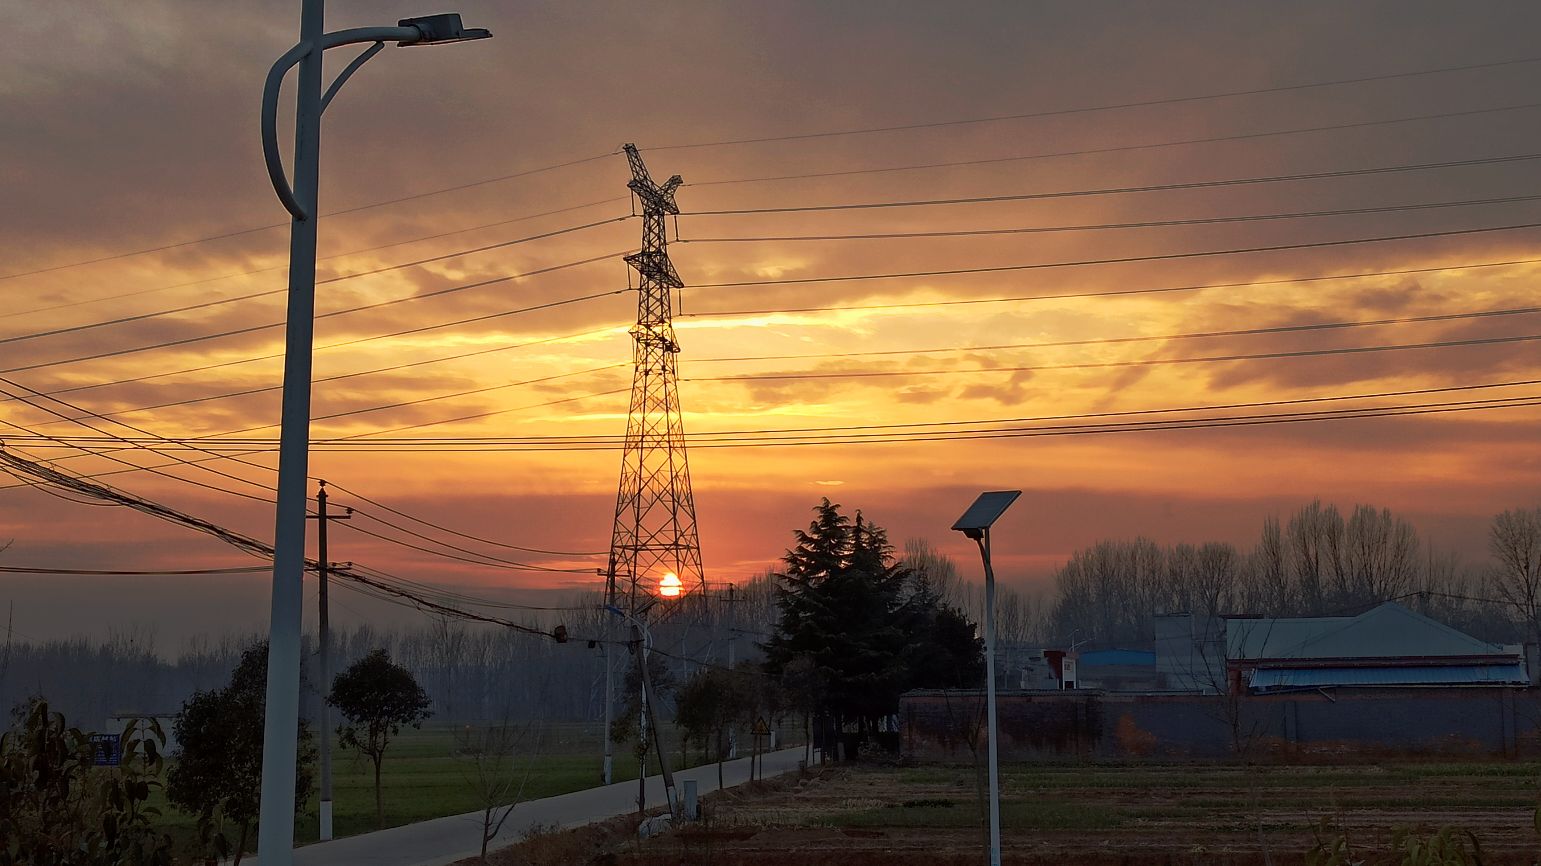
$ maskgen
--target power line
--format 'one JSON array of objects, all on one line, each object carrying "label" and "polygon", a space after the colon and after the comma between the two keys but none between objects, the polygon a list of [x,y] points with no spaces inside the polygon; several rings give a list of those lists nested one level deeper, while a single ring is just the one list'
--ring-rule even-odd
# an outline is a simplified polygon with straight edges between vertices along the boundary
[{"label": "power line", "polygon": [[[483,354],[594,336],[609,332],[624,325],[618,324],[596,329],[516,344],[466,352],[434,359],[329,376],[316,379],[317,383],[332,381],[445,361],[456,360]],[[148,374],[104,382],[97,382],[51,391],[47,394],[63,394],[206,371],[262,361],[283,358],[283,352],[213,363],[179,370]],[[521,311],[512,311],[497,314],[401,331],[317,346],[313,349],[317,352],[382,339],[412,334],[514,314]],[[603,296],[622,293],[618,290]]]},{"label": "power line", "polygon": [[[1535,201],[1540,195],[1515,196],[1370,207],[1134,222],[964,230],[815,235],[736,237],[712,237],[681,240],[696,243],[730,243],[780,241],[833,241],[879,239],[959,237],[1165,227],[1395,212]],[[273,289],[229,298],[144,313],[108,320],[1,338],[0,345],[85,331],[225,305],[282,293],[285,289]],[[325,283],[409,267],[608,224],[631,218],[622,217],[566,228],[543,234],[422,259],[321,281]],[[477,287],[483,283],[377,303],[324,314],[318,318],[394,304]],[[591,260],[532,272],[519,276],[529,276],[596,261]]]},{"label": "power line", "polygon": [[[270,560],[273,555],[272,545],[212,522],[106,485],[68,474],[41,463],[23,458],[7,448],[0,447],[0,462],[10,474],[26,477],[114,504],[131,508],[153,517],[211,535],[247,553]],[[428,599],[398,584],[405,582],[378,570],[351,566],[329,568],[329,574],[351,582],[366,590],[387,595],[393,598],[442,615],[499,625],[514,630],[555,640],[553,636],[540,629],[507,620],[466,611]],[[319,563],[306,560],[306,570],[315,571]],[[589,640],[575,636],[572,640]]]},{"label": "power line", "polygon": [[[1132,432],[1172,431],[1250,426],[1311,421],[1349,420],[1541,406],[1541,393],[1514,397],[1441,403],[1349,408],[1290,413],[1189,418],[990,430],[962,430],[928,431],[905,434],[851,434],[829,437],[793,437],[750,439],[693,444],[698,448],[745,448],[917,443]],[[487,446],[452,449],[461,452],[574,452],[615,450],[620,445],[609,442],[600,444],[572,443],[524,447]],[[334,450],[366,450],[354,448]]]},{"label": "power line", "polygon": [[[1541,159],[1541,154],[1513,154],[1513,156],[1481,157],[1477,159],[1449,160],[1445,162],[1411,163],[1407,165],[1378,166],[1356,170],[1322,171],[1322,173],[1292,174],[1263,177],[1242,177],[1224,180],[1202,180],[1195,182],[1140,186],[1116,186],[1094,190],[1074,190],[1043,193],[1007,194],[1003,196],[981,196],[944,199],[907,200],[903,202],[876,202],[830,203],[822,205],[781,206],[781,208],[741,208],[737,210],[693,211],[686,216],[724,216],[744,214],[805,213],[811,211],[867,210],[871,208],[910,208],[914,206],[960,205],[964,203],[1015,202],[1021,200],[1060,199],[1060,197],[1105,196],[1109,194],[1146,193],[1150,191],[1195,190],[1217,186],[1244,185],[1248,183],[1271,183],[1292,180],[1325,179],[1329,177],[1357,177],[1369,174],[1398,173],[1413,171],[1435,170],[1457,166],[1492,165],[1523,160]],[[609,203],[624,202],[624,199],[603,199],[534,214],[507,219],[455,230],[411,238],[323,257],[324,260],[381,250],[388,248],[461,234],[542,217]],[[0,314],[0,319],[62,308],[154,293],[205,284],[219,280],[285,270],[286,265],[276,265],[276,267],[262,268],[175,284],[83,300]],[[631,218],[627,216],[609,220],[601,220],[584,225],[509,241],[426,259],[357,274],[348,274],[321,282],[328,282],[403,268],[450,257],[498,248],[583,230]],[[158,314],[168,314],[191,310],[266,296],[275,292],[266,291],[202,304],[133,317],[118,321],[87,325],[73,329],[80,330],[127,321],[139,321],[140,317],[152,317]],[[48,336],[52,333],[69,333],[70,328],[58,331],[53,331],[8,339],[31,339],[36,336]],[[708,239],[697,239],[698,243]]]},{"label": "power line", "polygon": [[[358,511],[359,515],[369,519],[374,520],[390,527],[430,542],[462,552],[487,558],[509,566],[526,568],[530,570],[552,570],[537,566],[532,566],[483,554],[468,550],[449,543],[430,538],[405,527],[403,527],[379,517],[374,516],[366,512]],[[222,476],[258,487],[266,493],[271,492],[272,488],[237,476],[222,472],[214,469],[177,458],[178,461],[187,465],[191,465]],[[112,439],[113,441],[120,442],[148,450],[153,450],[144,445],[135,443],[121,437],[113,436],[98,428],[87,425],[78,419],[71,419],[76,423],[80,423],[85,426]],[[559,378],[569,375],[575,375],[575,373],[567,373],[540,379],[530,380],[534,382],[548,381],[552,379]],[[140,428],[118,422],[112,422],[117,423],[127,428],[146,435],[150,435],[148,432]],[[234,458],[230,458],[247,465],[257,468],[272,471],[267,467]],[[79,411],[86,412],[82,408],[64,401],[54,400],[67,407]],[[199,450],[211,455],[218,456],[215,452],[195,446],[192,446],[193,450]],[[410,405],[422,402],[428,402],[425,400],[418,400],[395,405]],[[40,407],[28,400],[28,404],[38,408],[43,408],[52,414],[59,415],[44,407]],[[321,416],[321,418],[337,417],[348,414],[355,414],[353,413],[338,413],[337,415],[327,416]],[[91,417],[101,418],[107,421],[107,416],[90,413]],[[496,386],[492,388],[477,389],[479,391],[494,390],[498,387],[510,387],[507,385],[503,386]],[[238,495],[246,495],[241,494],[221,488],[211,488]],[[0,381],[15,385],[10,380],[0,377]],[[520,383],[511,383],[512,385],[529,384],[529,382],[522,382]],[[175,440],[185,444],[189,440]],[[393,541],[393,543],[401,543],[391,539],[385,539]],[[355,410],[358,411],[373,411],[371,410]],[[383,539],[385,536],[375,536]],[[376,407],[379,408],[392,408],[390,407]],[[260,501],[268,501],[265,498]],[[621,365],[611,365],[615,367]],[[27,431],[31,433],[36,431]],[[127,465],[135,465],[133,464],[124,464]],[[258,498],[256,497],[247,497],[250,498]],[[23,388],[26,386],[18,386]],[[184,481],[187,479],[179,479]],[[367,533],[373,535],[375,533]]]},{"label": "power line", "polygon": [[343,439],[358,439],[408,430],[432,427],[472,420],[479,420],[504,414],[536,408],[542,408],[604,396],[629,393],[630,387],[575,396],[514,408],[494,410],[448,419],[418,423],[352,435]]},{"label": "power line", "polygon": [[14,566],[0,566],[0,573],[69,576],[201,576],[247,574],[272,571],[263,566],[195,569],[139,570],[61,569],[57,568]]},{"label": "power line", "polygon": [[693,359],[693,363],[732,362],[886,356],[958,352],[969,352],[1061,347],[1259,335],[1344,329],[1522,315],[1541,312],[1541,306],[1351,321],[1325,322],[1309,324],[1171,334],[975,346],[955,346],[928,348],[826,353],[715,357]]},{"label": "power line", "polygon": [[442,585],[413,580],[366,567],[354,566],[360,572],[388,580],[399,586],[412,589],[426,597],[431,597],[447,603],[466,603],[480,607],[549,612],[568,612],[593,610],[593,605],[535,605],[515,602],[497,601],[479,596],[457,591]]},{"label": "power line", "polygon": [[[97,329],[212,308],[285,293],[288,288],[277,288],[183,306],[146,312],[109,320],[81,324],[0,338],[0,345]],[[571,227],[542,234],[444,254],[362,272],[318,280],[317,285],[327,284],[440,261],[587,229],[625,220],[631,217],[620,217]],[[384,303],[399,303],[404,299]],[[535,272],[520,276],[532,276]],[[422,297],[432,297],[431,293]]]},{"label": "power line", "polygon": [[[99,352],[95,354],[32,364],[1,370],[0,373],[15,373],[174,347],[279,328],[283,321],[166,341],[144,346]],[[509,275],[412,296],[318,314],[318,320],[482,287],[614,258],[618,253],[568,263],[521,274]],[[349,345],[392,336],[397,336],[568,305],[624,293],[625,288],[611,291],[595,293],[437,325],[408,329],[390,334],[356,339],[332,345]]]},{"label": "power line", "polygon": [[333,483],[331,486],[342,492],[359,500],[416,523],[466,539],[498,547],[525,552],[561,556],[595,556],[604,555],[606,551],[557,551],[509,544],[469,534],[443,526],[369,498],[357,492]]},{"label": "power line", "polygon": [[756,286],[842,282],[1001,272],[1181,259],[1339,246],[1466,235],[1541,227],[1541,223],[1523,223],[1509,225],[1380,236],[1227,249],[1055,262],[920,271],[793,278],[779,278],[696,284],[684,287],[688,289],[735,288]]},{"label": "power line", "polygon": [[[1425,404],[1412,404],[1243,415],[1166,419],[1036,427],[1014,427],[875,433],[849,433],[834,435],[751,439],[707,443],[698,447],[758,447],[808,445],[841,445],[944,441],[1005,438],[1042,435],[1073,435],[1081,433],[1128,432],[1194,429],[1264,423],[1286,423],[1302,420],[1335,420],[1400,416],[1407,414],[1425,414],[1423,410],[1458,411],[1527,407],[1541,404],[1541,395],[1530,395]],[[1099,417],[1095,412],[1082,417]],[[1134,413],[1108,413],[1113,415]]]},{"label": "power line", "polygon": [[[1441,271],[1511,266],[1541,262],[1534,258],[1468,263],[1430,267],[1334,274],[1284,279],[1101,291],[940,301],[700,312],[677,314],[688,318],[717,318],[745,315],[938,307],[1037,300],[1194,291],[1215,288],[1228,288],[1428,273]],[[213,363],[172,371],[135,376],[107,382],[96,382],[48,392],[52,394],[62,394],[199,372],[282,357],[282,352]],[[496,318],[528,311],[521,309],[327,344],[315,348],[320,351]],[[539,341],[454,355],[425,363],[469,357],[480,352],[491,352],[548,342],[582,338],[607,332],[618,326],[610,326]],[[317,381],[328,381],[390,370],[413,365],[399,365],[328,377]],[[624,293],[628,289],[583,297],[588,300]]]},{"label": "power line", "polygon": [[901,231],[843,234],[719,237],[677,238],[680,243],[826,242],[833,241],[972,237],[1024,234],[1036,234],[1220,224],[1428,210],[1536,201],[1541,195],[1514,196],[1366,207],[1208,217],[1106,223],[955,230]]},{"label": "power line", "polygon": [[[418,367],[441,362],[460,359],[561,341],[576,336],[603,333],[612,329],[606,328],[575,335],[569,335],[524,343],[486,348],[443,357],[399,364],[313,379],[313,383],[317,384]],[[283,385],[273,385],[180,400],[105,413],[98,417],[114,416],[163,408],[184,406],[202,402],[207,402],[281,390]],[[576,371],[553,376],[441,395],[418,402],[443,399],[528,384],[533,384],[570,375],[576,375],[608,369],[619,365],[610,365],[582,371]],[[123,382],[109,382],[48,392],[48,396],[118,384]],[[370,411],[407,405],[412,403],[401,403],[379,406],[353,412]],[[0,403],[15,398],[0,398]],[[57,422],[45,422],[42,426]],[[342,417],[336,415],[323,417]]]},{"label": "power line", "polygon": [[1350,394],[1338,394],[1310,397],[1161,408],[1043,416],[920,422],[893,424],[875,424],[705,432],[696,435],[703,438],[771,434],[884,430],[1028,423],[1035,422],[1106,418],[1274,407],[1315,403],[1349,401],[1508,388],[1541,384],[1541,378],[1500,382]]},{"label": "power line", "polygon": [[[1302,412],[1164,419],[1102,423],[973,430],[917,431],[909,433],[871,433],[816,437],[751,439],[699,444],[694,447],[714,448],[777,447],[918,443],[1114,433],[1153,432],[1240,427],[1287,423],[1364,419],[1541,406],[1541,394],[1439,403],[1333,409]],[[458,449],[464,451],[579,451],[612,450],[616,444],[589,445],[581,443],[528,448],[493,447]],[[1095,413],[1085,416],[1054,416],[1059,417],[1099,417]]]},{"label": "power line", "polygon": [[[563,398],[546,402],[479,413],[471,415],[363,432],[342,438],[348,440],[389,433],[478,419],[531,409],[546,407],[584,400],[601,396],[608,396],[629,392],[629,387]],[[130,465],[130,468],[104,471],[81,477],[92,478],[102,478],[140,470],[150,471],[174,464],[162,464],[154,467],[143,467]],[[231,435],[278,426],[271,424],[214,435],[218,436]],[[211,456],[187,462],[199,463],[232,458],[227,455],[211,454]],[[59,437],[48,436],[32,430],[24,431],[57,442]],[[258,453],[276,452],[276,446]],[[60,461],[71,459],[66,457]]]},{"label": "power line", "polygon": [[[1118,418],[1138,416],[1277,407],[1330,402],[1340,402],[1512,388],[1541,384],[1541,378],[1506,381],[1270,400],[1053,415],[879,424],[702,431],[685,434],[691,442],[722,441],[737,437],[767,434],[780,436],[803,433],[860,435],[868,431],[906,430],[927,433],[927,428],[1035,423],[1053,421]],[[528,435],[520,436],[371,439],[356,442],[354,438],[313,440],[312,447],[323,448],[338,444],[368,444],[390,449],[404,445],[441,445],[524,444],[550,442],[567,443],[617,443],[624,437],[616,435]],[[197,440],[215,447],[274,447],[277,439],[222,439],[202,438]],[[178,445],[192,440],[158,438],[146,440],[149,444]],[[72,443],[90,437],[63,437]],[[329,486],[341,488],[329,481]]]},{"label": "power line", "polygon": [[686,317],[708,318],[785,313],[802,313],[920,308],[1111,296],[1195,291],[1219,288],[1240,288],[1268,285],[1281,285],[1387,276],[1394,276],[1541,263],[1541,257],[1365,272],[1351,272],[1305,277],[1221,283],[1213,283],[1089,292],[928,301],[748,310],[735,310],[679,314]]},{"label": "power line", "polygon": [[[350,530],[393,544],[431,555],[483,567],[520,571],[560,573],[593,573],[594,568],[554,568],[500,559],[481,554],[472,554],[480,559],[440,550],[436,550],[404,540],[391,537],[351,524],[346,524]],[[443,546],[443,542],[434,542]]]},{"label": "power line", "polygon": [[[441,394],[427,397],[336,412],[329,414],[312,416],[311,421],[329,420],[465,396],[480,394],[510,388],[542,383],[573,376],[584,375],[625,366],[624,362],[581,370],[573,371],[525,380]],[[104,413],[89,413],[93,417],[109,418],[121,415],[160,409],[181,407],[195,404],[282,390],[278,385],[184,399]],[[278,426],[271,424],[238,432]],[[404,364],[390,369],[417,366],[417,364]],[[353,375],[363,375],[368,372]]]},{"label": "power line", "polygon": [[782,374],[755,374],[713,377],[693,377],[682,381],[761,381],[799,379],[857,378],[907,376],[973,374],[1159,366],[1196,363],[1223,362],[1322,356],[1504,344],[1541,340],[1541,334],[1415,343],[1274,352],[1128,361],[962,369],[898,370],[823,372],[808,371]]},{"label": "power line", "polygon": [[682,212],[682,216],[718,216],[797,213],[873,209],[925,207],[1040,200],[1210,188],[1361,176],[1529,161],[1541,158],[1541,152],[1514,155],[1315,172],[1135,186],[1110,187],[1046,192],[879,202],[832,203],[828,204],[690,211]]},{"label": "power line", "polygon": [[[745,356],[697,357],[694,364],[714,364],[718,362],[795,361],[833,357],[871,357],[979,351],[1019,350],[1023,348],[1055,348],[1097,345],[1131,344],[1139,342],[1179,341],[1209,337],[1255,336],[1259,334],[1298,333],[1391,325],[1419,324],[1541,313],[1541,307],[1518,307],[1505,310],[1479,310],[1462,313],[1438,313],[1427,316],[1404,316],[1346,322],[1315,322],[1305,325],[1278,325],[1272,327],[1170,334],[1149,334],[1126,337],[1096,337],[1074,341],[1030,342],[1023,344],[969,345],[928,348],[899,348],[895,350],[857,351],[836,351],[832,353],[782,354],[749,354]],[[367,411],[378,411],[491,391],[613,369],[625,364],[612,364],[543,378],[449,393],[422,399],[353,410],[353,415]],[[101,418],[213,401],[279,390],[279,385],[267,385],[259,388],[216,394],[113,411],[94,416]],[[315,382],[325,382],[438,362],[445,359],[431,360],[319,378]],[[450,357],[457,357],[507,350],[521,346],[486,348]],[[316,419],[338,418],[342,415],[326,415]],[[43,422],[43,427],[60,422]]]},{"label": "power line", "polygon": [[910,164],[904,165],[702,181],[689,184],[694,187],[789,181],[998,164],[1056,158],[1129,152],[1201,144],[1217,143],[1391,125],[1526,110],[1541,107],[1541,102],[1436,113],[1395,118],[1225,135],[1172,140],[1163,142],[1111,146],[998,157]]},{"label": "power line", "polygon": [[649,150],[673,150],[803,140],[998,122],[1197,102],[1236,97],[1288,92],[1327,87],[1381,81],[1528,64],[1541,61],[1541,56],[1514,59],[1323,81],[1134,101],[941,121],[925,121],[905,124],[758,137],[650,146]]},{"label": "power line", "polygon": [[[533,346],[554,343],[576,338],[601,334],[611,331],[612,327],[520,343],[486,348],[429,359],[315,378],[312,384],[317,384],[412,368]],[[108,382],[103,382],[45,392],[49,395],[71,393],[173,375],[177,373],[165,373]],[[189,403],[282,389],[281,384],[185,401]],[[133,410],[118,410],[112,415],[158,407],[141,407]]]},{"label": "power line", "polygon": [[[265,503],[272,502],[267,498],[229,489],[160,471],[164,466],[146,467],[123,460],[107,453],[85,449],[78,449],[92,456],[97,456],[129,468],[129,471],[147,471],[165,478],[193,485],[214,492],[219,492]],[[176,464],[192,466],[207,472],[261,488],[268,493],[270,489],[255,482],[172,455]],[[25,397],[0,388],[0,392],[19,399],[33,407],[61,419],[68,418],[61,413],[46,406],[40,405]],[[0,422],[18,430],[45,438],[55,438],[8,420]],[[86,428],[105,435],[112,435],[79,419],[69,419]],[[0,382],[37,394],[26,386],[0,376]],[[82,412],[87,411],[54,398],[57,403]],[[154,453],[154,449],[143,445],[132,446]],[[142,433],[148,432],[125,424],[126,428]]]},{"label": "power line", "polygon": [[[497,221],[429,235],[424,235],[398,241],[321,256],[317,261],[327,261],[430,240],[511,224],[606,204],[625,203],[625,198],[611,198]],[[151,294],[231,279],[287,270],[286,264],[226,274],[180,283],[102,296],[9,312],[0,313],[1,319]]]},{"label": "power line", "polygon": [[[327,212],[321,216],[338,216],[500,182],[597,161],[614,155],[617,151],[605,153],[457,185]],[[280,228],[290,225],[285,222],[231,231],[213,235],[112,254],[28,271],[0,275],[0,281],[158,252]]]},{"label": "power line", "polygon": [[[1424,76],[1535,63],[1541,58],[1514,59],[1280,86],[1161,98],[1157,99],[943,121],[926,121],[916,123],[764,137],[662,145],[651,150],[699,148],[810,139],[983,123],[1192,102]],[[620,151],[603,153],[418,193],[327,212],[326,216],[343,215],[515,179],[606,159]],[[30,271],[0,275],[0,281],[151,253],[280,228],[288,223],[274,223],[57,265]],[[1473,113],[1507,109],[1485,109]]]}]

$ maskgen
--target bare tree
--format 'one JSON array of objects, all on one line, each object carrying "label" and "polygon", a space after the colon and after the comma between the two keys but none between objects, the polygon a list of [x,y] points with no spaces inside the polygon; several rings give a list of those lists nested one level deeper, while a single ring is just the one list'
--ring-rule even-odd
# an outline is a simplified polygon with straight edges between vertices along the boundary
[{"label": "bare tree", "polygon": [[1393,516],[1389,509],[1377,510],[1367,505],[1358,505],[1345,525],[1342,570],[1339,581],[1342,604],[1366,604],[1382,602],[1406,593],[1413,586],[1418,570],[1418,554],[1419,542],[1415,530],[1406,520]]},{"label": "bare tree", "polygon": [[956,564],[950,557],[936,550],[926,539],[917,537],[905,540],[901,564],[912,571],[916,580],[925,580],[935,594],[947,604],[961,606],[962,599],[957,597],[961,582]]},{"label": "bare tree", "polygon": [[1319,615],[1326,610],[1332,580],[1340,571],[1343,524],[1341,516],[1334,506],[1324,506],[1316,499],[1289,520],[1286,530],[1287,561],[1300,598],[1302,612],[1308,615]]},{"label": "bare tree", "polygon": [[1493,591],[1514,609],[1522,623],[1528,628],[1532,641],[1541,644],[1541,507],[1530,509],[1506,510],[1494,518],[1490,531],[1489,548],[1496,562],[1491,578]]},{"label": "bare tree", "polygon": [[1234,606],[1238,579],[1238,565],[1239,557],[1234,547],[1228,544],[1211,542],[1203,545],[1197,550],[1194,589],[1195,607],[1212,616],[1218,616],[1229,611]]},{"label": "bare tree", "polygon": [[1243,606],[1251,612],[1272,616],[1283,616],[1293,612],[1296,607],[1293,588],[1286,562],[1284,538],[1278,517],[1271,515],[1265,519],[1259,542],[1248,559],[1246,597]]},{"label": "bare tree", "polygon": [[[462,759],[462,775],[473,789],[482,808],[482,822],[480,826],[480,860],[485,863],[489,844],[497,837],[516,806],[524,800],[525,792],[539,753],[540,733],[534,722],[514,726],[506,716],[496,725],[481,727],[467,726],[456,735],[455,757]],[[522,770],[515,769],[516,757],[522,752],[525,756]]]}]

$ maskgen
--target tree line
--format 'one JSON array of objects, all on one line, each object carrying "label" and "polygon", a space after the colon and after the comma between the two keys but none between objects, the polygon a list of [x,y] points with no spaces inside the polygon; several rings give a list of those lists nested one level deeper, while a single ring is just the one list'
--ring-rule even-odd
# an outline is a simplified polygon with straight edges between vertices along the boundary
[{"label": "tree line", "polygon": [[[1490,557],[1466,563],[1430,545],[1407,520],[1387,510],[1362,505],[1346,511],[1315,501],[1283,519],[1269,517],[1250,547],[1218,542],[1159,544],[1147,538],[1102,541],[1072,553],[1040,593],[998,585],[995,611],[1002,652],[1083,641],[1104,645],[1149,643],[1151,612],[1283,616],[1349,613],[1391,598],[1461,630],[1494,642],[1541,641],[1541,508],[1512,509],[1494,517],[1489,533]],[[338,670],[376,649],[384,649],[422,683],[441,721],[524,720],[535,707],[547,721],[597,721],[603,718],[604,668],[601,651],[586,644],[588,636],[622,637],[622,630],[594,592],[574,596],[570,610],[529,614],[526,621],[539,633],[564,623],[574,640],[558,644],[547,636],[452,620],[427,619],[419,625],[384,628],[366,624],[334,631],[334,656]],[[171,649],[158,646],[153,631],[142,627],[113,630],[104,639],[10,640],[0,652],[0,706],[11,707],[39,695],[72,720],[105,731],[113,714],[172,714],[189,694],[224,684],[255,635],[200,636]],[[654,626],[655,644],[668,671],[682,684],[704,664],[727,665],[731,640],[736,661],[755,660],[782,620],[787,577],[814,562],[764,573],[735,587],[730,601],[721,595]],[[976,623],[984,616],[980,584],[961,579],[956,564],[921,539],[910,539],[896,552],[882,542],[911,589],[921,581],[940,603]],[[313,633],[304,640],[310,682],[319,682]],[[308,715],[318,710],[319,694],[311,688],[305,701]]]},{"label": "tree line", "polygon": [[1045,643],[1141,644],[1151,640],[1150,614],[1188,612],[1202,617],[1244,614],[1272,617],[1351,615],[1393,599],[1425,615],[1482,638],[1497,642],[1541,641],[1541,508],[1507,510],[1494,517],[1488,534],[1488,559],[1467,563],[1424,540],[1410,522],[1388,510],[1360,504],[1345,515],[1334,505],[1313,501],[1285,519],[1265,518],[1257,541],[1247,550],[1222,542],[1159,544],[1147,538],[1102,541],[1074,553],[1053,576],[1052,603],[1043,605],[1032,639]]}]

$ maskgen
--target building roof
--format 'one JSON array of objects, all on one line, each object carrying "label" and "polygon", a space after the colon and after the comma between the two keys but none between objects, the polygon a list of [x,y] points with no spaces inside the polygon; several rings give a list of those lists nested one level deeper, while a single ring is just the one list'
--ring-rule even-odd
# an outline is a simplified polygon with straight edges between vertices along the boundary
[{"label": "building roof", "polygon": [[1107,666],[1145,666],[1154,667],[1156,663],[1156,654],[1150,651],[1123,649],[1103,649],[1079,653],[1078,662],[1081,668]]},{"label": "building roof", "polygon": [[1252,673],[1250,687],[1258,691],[1295,688],[1319,688],[1336,686],[1507,685],[1528,685],[1529,680],[1523,664],[1515,662],[1501,664],[1350,667],[1260,668]]},{"label": "building roof", "polygon": [[1480,656],[1514,655],[1511,649],[1474,638],[1393,602],[1387,602],[1357,616],[1261,619],[1227,619],[1227,658],[1234,660],[1277,660],[1458,658]]}]

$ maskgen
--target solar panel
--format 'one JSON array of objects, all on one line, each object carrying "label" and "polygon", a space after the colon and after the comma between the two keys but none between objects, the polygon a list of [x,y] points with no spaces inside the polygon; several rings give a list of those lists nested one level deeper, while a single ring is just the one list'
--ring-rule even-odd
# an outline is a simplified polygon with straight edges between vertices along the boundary
[{"label": "solar panel", "polygon": [[951,528],[962,531],[988,529],[1021,494],[1021,490],[983,492],[955,523]]}]

